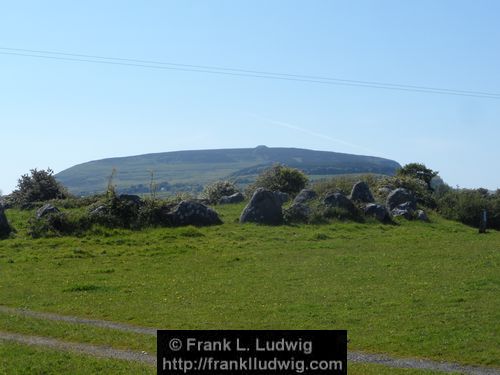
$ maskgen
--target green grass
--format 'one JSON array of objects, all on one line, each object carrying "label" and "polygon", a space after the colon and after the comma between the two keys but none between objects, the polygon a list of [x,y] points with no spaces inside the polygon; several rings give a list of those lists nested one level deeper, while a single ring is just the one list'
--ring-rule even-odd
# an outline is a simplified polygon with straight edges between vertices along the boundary
[{"label": "green grass", "polygon": [[[21,345],[13,343],[0,343],[0,375],[55,375],[66,374],[79,375],[98,374],[115,375],[130,374],[137,375],[146,374],[151,375],[156,374],[156,369],[152,366],[143,365],[116,360],[100,359],[82,355]],[[350,375],[423,375],[442,374],[441,372],[387,368],[379,365],[350,364],[348,370]]]},{"label": "green grass", "polygon": [[101,359],[93,358],[89,356],[33,347],[11,343],[5,343],[0,341],[0,375],[59,375],[64,374],[79,375],[98,374],[115,375],[130,374],[139,375],[146,374],[151,375],[156,372],[153,367],[119,360]]},{"label": "green grass", "polygon": [[[431,375],[444,374],[446,373],[435,371],[413,369],[402,369],[386,367],[381,365],[369,364],[349,364],[348,369],[348,374],[351,375]],[[453,374],[458,375],[457,372]]]},{"label": "green grass", "polygon": [[112,347],[118,349],[125,349],[139,351],[144,351],[155,354],[156,350],[156,337],[125,332],[86,325],[40,319],[14,314],[8,314],[0,312],[0,331],[7,332],[13,332],[28,335],[41,336],[73,342],[79,342],[96,345]]},{"label": "green grass", "polygon": [[[271,227],[238,224],[236,220],[243,205],[216,207],[226,224],[207,228],[162,228],[139,231],[97,229],[87,236],[31,240],[26,236],[24,223],[30,213],[8,210],[7,215],[18,231],[16,238],[0,241],[0,302],[9,306],[124,322],[151,327],[178,329],[349,329],[350,349],[481,365],[500,366],[500,251],[500,231],[478,236],[475,229],[431,215],[432,224],[402,221],[397,226],[351,223]],[[44,328],[37,328],[33,333],[56,336],[58,328],[49,324]],[[120,346],[129,339],[124,337],[112,339],[111,345]],[[10,322],[9,331],[25,332]],[[96,332],[98,341],[106,334]],[[82,342],[90,340],[81,335]]]}]

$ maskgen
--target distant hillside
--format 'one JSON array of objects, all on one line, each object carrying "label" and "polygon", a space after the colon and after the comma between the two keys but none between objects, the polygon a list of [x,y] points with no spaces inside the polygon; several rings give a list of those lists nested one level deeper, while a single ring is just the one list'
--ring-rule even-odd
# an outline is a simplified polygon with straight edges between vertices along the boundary
[{"label": "distant hillside", "polygon": [[285,165],[298,168],[314,178],[343,174],[362,173],[371,173],[392,175],[400,165],[395,161],[377,157],[293,148],[270,148],[263,145],[255,148],[182,151],[160,153],[96,160],[74,166],[57,174],[56,178],[74,194],[85,195],[105,191],[111,171],[116,168],[116,175],[113,181],[119,191],[131,193],[148,193],[152,170],[157,184],[161,192],[192,191],[200,191],[204,185],[218,179],[226,178],[244,184],[251,182],[257,174],[274,163],[281,163]]}]

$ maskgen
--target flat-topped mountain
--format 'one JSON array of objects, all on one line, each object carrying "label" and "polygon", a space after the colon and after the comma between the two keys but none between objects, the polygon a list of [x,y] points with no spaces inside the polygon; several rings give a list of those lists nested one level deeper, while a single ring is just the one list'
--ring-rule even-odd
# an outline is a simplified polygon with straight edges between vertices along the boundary
[{"label": "flat-topped mountain", "polygon": [[187,191],[199,191],[206,184],[219,179],[229,179],[242,184],[250,183],[264,169],[275,163],[279,163],[301,169],[313,179],[341,174],[368,173],[392,175],[401,165],[395,161],[378,157],[294,148],[279,148],[259,146],[254,148],[179,151],[102,159],[73,166],[57,174],[56,178],[74,194],[85,195],[105,191],[112,171],[117,170],[113,182],[121,192],[136,193],[146,193],[150,191],[151,173],[153,172],[155,182],[159,190],[164,192]]}]

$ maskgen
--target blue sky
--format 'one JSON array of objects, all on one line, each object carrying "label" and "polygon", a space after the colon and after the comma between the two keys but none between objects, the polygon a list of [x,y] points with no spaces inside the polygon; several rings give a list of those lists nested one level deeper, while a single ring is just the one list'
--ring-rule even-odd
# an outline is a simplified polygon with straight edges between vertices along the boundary
[{"label": "blue sky", "polygon": [[[32,168],[52,168],[57,172],[78,163],[101,158],[175,150],[267,146],[299,147],[387,157],[403,163],[417,161],[439,171],[444,180],[454,186],[500,188],[500,100],[241,77],[45,59],[0,54],[0,189],[6,194],[15,187],[18,177]],[[224,67],[465,90],[500,92],[500,2],[496,1],[170,1],[87,1],[83,2],[18,0],[0,4],[0,47],[43,50]]]}]

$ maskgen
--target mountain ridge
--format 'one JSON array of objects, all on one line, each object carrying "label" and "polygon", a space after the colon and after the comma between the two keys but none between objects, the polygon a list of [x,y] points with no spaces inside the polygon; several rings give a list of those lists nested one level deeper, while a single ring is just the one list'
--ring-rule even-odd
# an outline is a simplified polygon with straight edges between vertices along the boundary
[{"label": "mountain ridge", "polygon": [[371,173],[392,175],[401,165],[395,161],[380,157],[296,148],[278,147],[260,146],[253,148],[240,148],[173,151],[100,159],[78,164],[56,174],[56,178],[74,194],[86,195],[105,191],[112,171],[117,170],[113,181],[119,191],[131,193],[148,193],[152,170],[154,181],[164,192],[189,191],[200,191],[204,185],[218,179],[227,178],[241,184],[250,183],[258,173],[272,164],[279,163],[302,170],[313,178],[328,177],[333,175],[359,173]]}]

